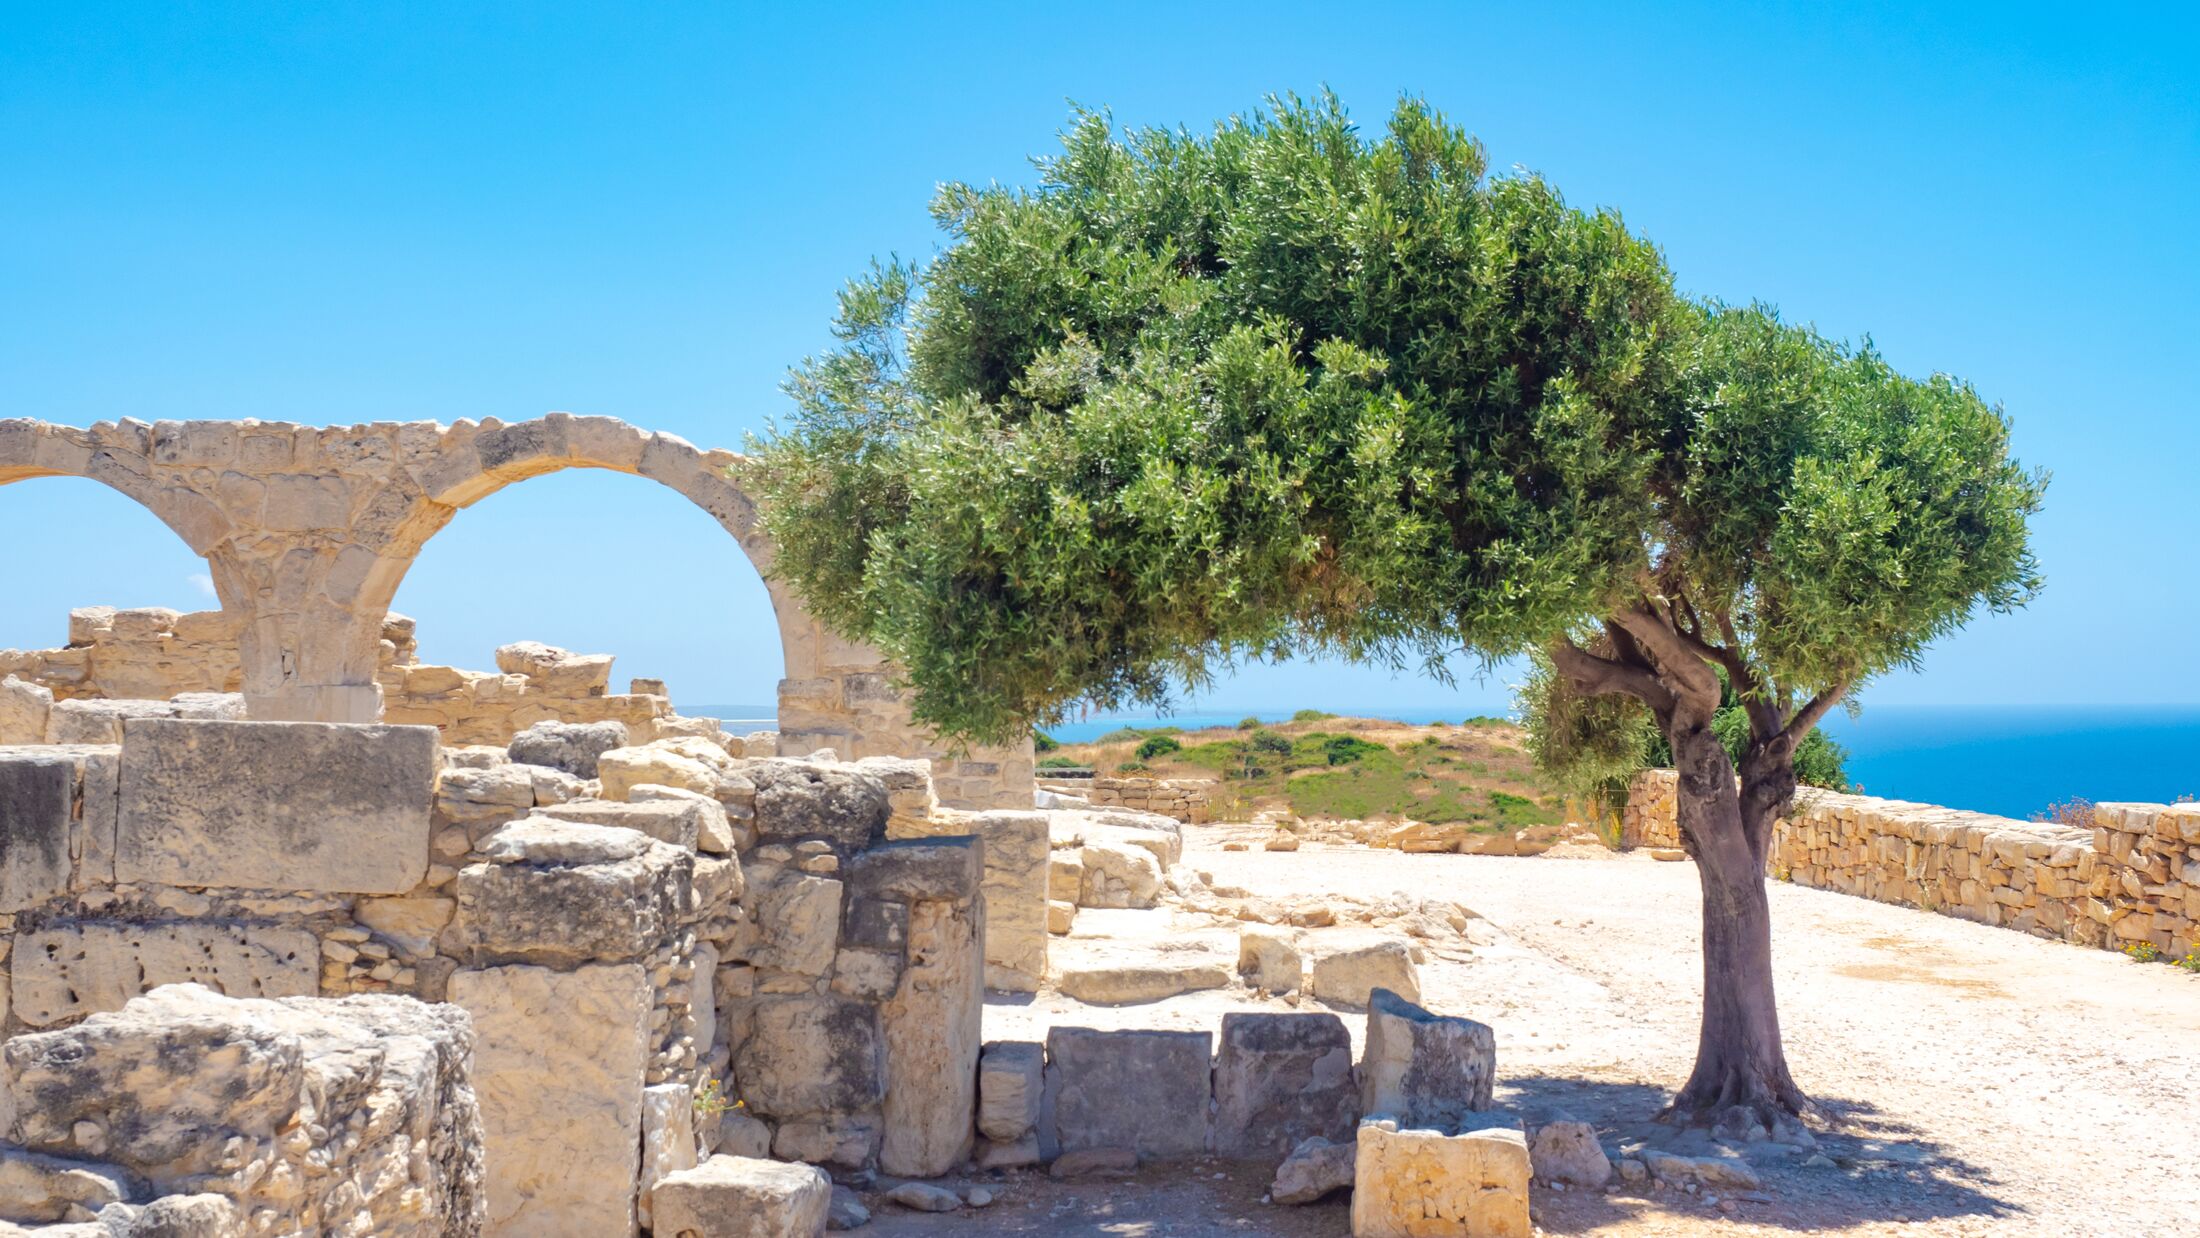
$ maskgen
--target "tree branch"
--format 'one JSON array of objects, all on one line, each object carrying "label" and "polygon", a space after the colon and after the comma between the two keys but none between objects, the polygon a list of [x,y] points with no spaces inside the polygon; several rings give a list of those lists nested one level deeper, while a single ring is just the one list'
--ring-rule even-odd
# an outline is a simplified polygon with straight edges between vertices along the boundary
[{"label": "tree branch", "polygon": [[1661,677],[1672,684],[1676,703],[1686,703],[1702,711],[1705,723],[1718,706],[1719,690],[1717,679],[1701,656],[1683,638],[1669,621],[1655,613],[1647,603],[1620,611],[1610,620],[1639,644],[1654,662]]},{"label": "tree branch", "polygon": [[1833,706],[1845,696],[1849,685],[1842,684],[1823,690],[1794,713],[1781,734],[1791,742],[1799,744],[1801,740]]},{"label": "tree branch", "polygon": [[1662,719],[1670,714],[1676,703],[1674,696],[1654,672],[1645,667],[1591,653],[1581,648],[1570,639],[1562,637],[1551,645],[1549,652],[1554,666],[1571,681],[1577,690],[1589,695],[1624,694],[1636,697]]}]

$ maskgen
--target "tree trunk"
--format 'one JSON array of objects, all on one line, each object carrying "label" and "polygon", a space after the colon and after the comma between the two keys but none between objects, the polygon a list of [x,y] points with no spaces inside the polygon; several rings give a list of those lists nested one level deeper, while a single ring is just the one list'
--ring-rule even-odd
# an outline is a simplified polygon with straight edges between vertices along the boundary
[{"label": "tree trunk", "polygon": [[1749,763],[1754,777],[1748,794],[1738,788],[1733,764],[1709,726],[1694,726],[1669,735],[1679,777],[1677,811],[1680,828],[1694,851],[1702,890],[1703,1005],[1697,1062],[1689,1079],[1665,1113],[1674,1120],[1724,1122],[1738,1105],[1757,1123],[1776,1130],[1811,1106],[1792,1080],[1785,1059],[1775,1001],[1769,907],[1765,884],[1765,859],[1776,805],[1768,807],[1765,782],[1778,783],[1777,771],[1760,769],[1757,753]]}]

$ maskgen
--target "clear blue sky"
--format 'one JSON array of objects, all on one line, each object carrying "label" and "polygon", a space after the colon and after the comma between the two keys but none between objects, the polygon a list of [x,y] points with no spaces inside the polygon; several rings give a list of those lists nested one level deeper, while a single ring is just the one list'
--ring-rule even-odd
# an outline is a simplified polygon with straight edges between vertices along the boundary
[{"label": "clear blue sky", "polygon": [[[1872,334],[1899,366],[1964,375],[2013,414],[2020,456],[2056,473],[2036,535],[2050,588],[2028,612],[1978,623],[1866,700],[1906,702],[2200,702],[2200,661],[2181,652],[2200,601],[2200,399],[2200,31],[2172,6],[1257,5],[941,6],[910,14],[879,6],[233,5],[7,5],[0,47],[0,412],[78,424],[109,418],[257,417],[318,423],[592,412],[730,447],[781,410],[784,368],[823,343],[834,288],[876,252],[929,253],[928,195],[940,179],[1019,181],[1078,99],[1136,123],[1207,123],[1275,91],[1333,86],[1364,120],[1379,121],[1400,91],[1420,92],[1488,142],[1495,165],[1537,168],[1583,205],[1612,205],[1664,248],[1685,289],[1731,299],[1764,298],[1836,335]],[[526,637],[621,654],[620,673],[664,675],[687,702],[768,701],[779,658],[760,585],[717,526],[673,495],[639,479],[587,472],[539,479],[486,500],[431,543],[400,595],[432,658],[481,667],[496,643]],[[0,647],[58,644],[67,607],[89,602],[209,606],[200,563],[151,518],[90,482],[44,480],[0,490]],[[1446,689],[1365,669],[1252,668],[1207,698],[1215,707],[1500,706],[1502,683]]]}]

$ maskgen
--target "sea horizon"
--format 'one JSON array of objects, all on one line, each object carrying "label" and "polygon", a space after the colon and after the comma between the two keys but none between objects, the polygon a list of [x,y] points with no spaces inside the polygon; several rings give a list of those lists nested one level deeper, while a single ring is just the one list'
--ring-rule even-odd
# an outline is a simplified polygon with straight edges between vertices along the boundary
[{"label": "sea horizon", "polygon": [[[2168,803],[2200,794],[2200,705],[1919,705],[1868,705],[1855,718],[1837,710],[1821,727],[1850,753],[1845,769],[1859,793],[2028,819],[2074,799]],[[1086,742],[1117,728],[1175,726],[1186,730],[1233,725],[1248,715],[1269,723],[1287,721],[1298,709],[1315,708],[1340,716],[1384,719],[1406,723],[1459,722],[1476,714],[1460,708],[1316,704],[1285,709],[1205,706],[1168,715],[1124,714],[1091,717],[1045,729],[1061,742]],[[695,715],[722,717],[734,731],[771,726],[769,706],[688,706]]]}]

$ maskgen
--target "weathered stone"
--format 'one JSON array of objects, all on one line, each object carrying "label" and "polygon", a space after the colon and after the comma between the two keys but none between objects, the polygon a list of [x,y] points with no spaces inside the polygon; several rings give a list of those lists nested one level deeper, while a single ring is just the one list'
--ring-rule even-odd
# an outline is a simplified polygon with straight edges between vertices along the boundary
[{"label": "weathered stone", "polygon": [[945,812],[907,819],[897,816],[888,833],[895,838],[974,836],[982,840],[985,917],[986,987],[999,991],[1037,992],[1047,970],[1047,925],[1046,892],[1049,869],[1049,824],[1045,813],[1006,810],[980,813]]},{"label": "weathered stone", "polygon": [[1081,847],[1052,850],[1049,857],[1048,884],[1048,896],[1050,900],[1065,901],[1075,905],[1082,895],[1084,866]]},{"label": "weathered stone", "polygon": [[854,1113],[878,1104],[885,1096],[886,1064],[877,1011],[872,1005],[831,996],[788,995],[757,998],[746,1038],[733,1049],[733,1072],[741,1100],[765,1118],[790,1119],[830,1113]]},{"label": "weathered stone", "polygon": [[546,720],[535,723],[513,737],[508,749],[509,758],[514,762],[554,768],[581,778],[598,778],[598,761],[603,753],[628,746],[629,731],[625,724],[615,721],[574,723]]},{"label": "weathered stone", "polygon": [[1369,1003],[1365,1043],[1359,1069],[1363,1114],[1392,1116],[1405,1126],[1455,1129],[1467,1120],[1468,1114],[1490,1108],[1494,1075],[1494,1037],[1491,1027],[1469,1019],[1434,1014],[1387,990],[1376,990]]},{"label": "weathered stone", "polygon": [[697,849],[704,814],[694,803],[681,801],[629,802],[585,799],[535,808],[533,815],[558,820],[633,830],[661,842],[692,851]]},{"label": "weathered stone", "polygon": [[1483,1130],[1451,1136],[1435,1130],[1397,1129],[1393,1123],[1369,1121],[1358,1128],[1351,1230],[1356,1238],[1530,1238],[1529,1154],[1521,1133],[1511,1130]]},{"label": "weathered stone", "polygon": [[1040,1042],[998,1041],[985,1044],[978,1066],[978,1130],[988,1138],[1001,1143],[1015,1143],[1033,1130],[1039,1118],[1044,1084],[1044,1051]]},{"label": "weathered stone", "polygon": [[728,1111],[720,1117],[717,1153],[761,1159],[769,1156],[772,1140],[772,1131],[768,1125],[748,1113],[737,1111]]},{"label": "weathered stone", "polygon": [[495,660],[499,670],[508,675],[524,675],[548,692],[560,695],[600,695],[608,689],[609,675],[614,659],[611,655],[578,654],[534,641],[523,641],[502,646],[495,651]]},{"label": "weathered stone", "polygon": [[78,767],[63,755],[39,748],[0,749],[0,913],[33,908],[70,890],[72,877],[72,837],[77,823]]},{"label": "weathered stone", "polygon": [[[471,1014],[477,1036],[473,1083],[480,1100],[486,1152],[489,1232],[556,1238],[598,1238],[635,1233],[644,1076],[649,1061],[652,990],[646,970],[639,963],[590,965],[566,973],[528,965],[462,970],[450,979],[450,1000]],[[654,1206],[662,1209],[664,1182],[659,1182]]]},{"label": "weathered stone", "polygon": [[0,679],[0,745],[42,744],[48,741],[50,716],[54,705],[53,692],[44,685],[23,680],[11,674]]},{"label": "weathered stone", "polygon": [[637,1214],[643,1228],[651,1226],[653,1193],[657,1184],[670,1174],[695,1167],[697,1160],[693,1088],[682,1081],[646,1087],[643,1091],[641,1117],[641,1162],[637,1193]]},{"label": "weathered stone", "polygon": [[435,937],[450,923],[456,910],[456,900],[439,897],[399,897],[395,898],[363,898],[355,905],[354,914],[356,920],[382,937],[397,944],[411,955],[424,956],[433,953]]},{"label": "weathered stone", "polygon": [[1137,1170],[1140,1160],[1138,1152],[1126,1147],[1101,1147],[1066,1151],[1054,1159],[1049,1167],[1049,1175],[1057,1179],[1072,1180],[1089,1177],[1120,1176],[1131,1174]]},{"label": "weathered stone", "polygon": [[796,760],[770,759],[742,761],[738,767],[754,785],[754,820],[758,841],[791,843],[809,839],[824,839],[844,854],[852,854],[884,839],[891,810],[887,790],[878,777],[855,768]]},{"label": "weathered stone", "polygon": [[1279,995],[1299,992],[1304,982],[1304,962],[1293,932],[1287,929],[1248,922],[1240,925],[1240,949],[1238,971],[1250,987]]},{"label": "weathered stone", "polygon": [[700,792],[642,783],[629,789],[629,800],[635,804],[678,803],[692,805],[697,813],[697,849],[703,852],[730,855],[749,845],[749,832],[745,821],[737,828],[729,818],[726,807],[716,799]]},{"label": "weathered stone", "polygon": [[130,1198],[132,1188],[124,1175],[113,1166],[0,1147],[0,1217],[18,1221],[52,1222],[70,1220],[73,1209],[96,1212],[107,1205]]},{"label": "weathered stone", "polygon": [[1043,1150],[1049,1153],[1120,1147],[1145,1158],[1166,1159],[1198,1156],[1208,1150],[1211,1036],[1204,1032],[1150,1031],[1109,1031],[1057,1026],[1049,1030],[1040,1133]]},{"label": "weathered stone", "polygon": [[1351,1187],[1354,1182],[1357,1152],[1356,1143],[1351,1141],[1335,1143],[1321,1136],[1311,1136],[1301,1141],[1279,1165],[1270,1188],[1270,1197],[1276,1204],[1297,1205],[1312,1203],[1338,1190]]},{"label": "weathered stone", "polygon": [[1349,1140],[1359,1117],[1359,1091],[1353,1070],[1351,1038],[1341,1019],[1321,1013],[1231,1013],[1222,1016],[1219,1054],[1214,1067],[1214,1145],[1217,1155],[1245,1159],[1270,1159],[1281,1156],[1309,1137],[1320,1136],[1337,1143]]},{"label": "weathered stone", "polygon": [[853,1191],[845,1187],[836,1185],[833,1189],[827,1217],[827,1229],[833,1231],[844,1231],[859,1228],[872,1220],[870,1211]]},{"label": "weathered stone", "polygon": [[1062,994],[1090,1004],[1112,1005],[1154,1002],[1186,992],[1227,988],[1231,982],[1231,971],[1220,961],[1209,958],[1105,952],[1064,962],[1057,968],[1056,985]]},{"label": "weathered stone", "polygon": [[949,1190],[921,1182],[904,1182],[894,1187],[885,1194],[888,1201],[913,1211],[939,1213],[959,1210],[964,1205],[961,1197]]},{"label": "weathered stone", "polygon": [[1379,989],[1395,992],[1412,1002],[1419,999],[1418,976],[1409,945],[1402,939],[1372,933],[1344,935],[1325,942],[1315,958],[1306,981],[1314,997],[1330,1004],[1358,1009],[1368,1005],[1372,992]]},{"label": "weathered stone", "polygon": [[943,1175],[966,1158],[972,1139],[972,1118],[977,1102],[976,1068],[982,1043],[983,985],[982,931],[978,901],[967,897],[957,901],[927,899],[911,906],[907,964],[899,991],[879,1009],[889,1084],[883,1102],[884,1131],[879,1166],[888,1173],[916,1177]]},{"label": "weathered stone", "polygon": [[1690,1182],[1729,1189],[1758,1189],[1761,1184],[1759,1177],[1748,1163],[1738,1158],[1716,1156],[1692,1157],[1645,1149],[1637,1154],[1653,1178],[1676,1187]]},{"label": "weathered stone", "polygon": [[687,790],[716,798],[722,779],[720,772],[704,762],[678,752],[655,746],[615,748],[598,755],[598,765],[601,793],[605,799],[622,800],[630,798],[633,788],[643,785],[655,785]]},{"label": "weathered stone", "polygon": [[[15,1104],[15,1135],[30,1150],[66,1156],[93,1155],[153,1193],[214,1192],[231,1197],[247,1215],[315,1218],[318,1232],[362,1234],[474,1233],[482,1221],[482,1128],[467,1070],[472,1040],[464,1014],[395,996],[232,1000],[195,985],[172,985],[64,1030],[19,1036],[5,1046],[7,1089]],[[180,1227],[206,1210],[178,1206],[131,1234],[221,1233],[218,1229]]]},{"label": "weathered stone", "polygon": [[753,895],[756,940],[747,957],[757,966],[810,976],[824,976],[831,970],[837,947],[837,929],[841,915],[843,883],[833,878],[788,873]]},{"label": "weathered stone", "polygon": [[11,1008],[16,1016],[33,1027],[49,1026],[96,1012],[119,1010],[128,1000],[157,986],[193,982],[234,997],[309,996],[317,991],[319,948],[312,934],[302,929],[214,921],[146,924],[94,921],[52,925],[18,935],[12,954]]},{"label": "weathered stone", "polygon": [[719,1154],[692,1168],[669,1175],[657,1184],[654,1195],[655,1231],[662,1238],[815,1238],[826,1230],[832,1190],[829,1178],[812,1166]]},{"label": "weathered stone", "polygon": [[1068,935],[1073,930],[1077,907],[1074,902],[1049,900],[1046,909],[1046,921],[1048,934],[1057,936]]},{"label": "weathered stone", "polygon": [[475,954],[484,961],[569,963],[584,960],[617,960],[646,957],[674,928],[690,899],[694,855],[627,830],[533,818],[501,828],[481,846],[491,862],[466,866],[457,876],[458,922]]},{"label": "weathered stone", "polygon": [[898,840],[881,844],[853,857],[848,880],[853,897],[904,902],[943,901],[968,902],[978,895],[982,887],[985,851],[981,840],[971,837]]},{"label": "weathered stone", "polygon": [[781,1122],[774,1133],[771,1154],[780,1160],[796,1160],[814,1164],[828,1164],[852,1170],[866,1170],[874,1163],[881,1140],[881,1125],[876,1113],[836,1114]]},{"label": "weathered stone", "polygon": [[1150,849],[1122,841],[1089,841],[1082,850],[1082,889],[1078,900],[1080,906],[1098,908],[1151,908],[1157,903],[1162,887],[1162,866]]},{"label": "weathered stone", "polygon": [[116,874],[118,881],[257,889],[399,894],[411,890],[425,874],[428,859],[429,813],[438,760],[436,734],[431,728],[147,719],[130,722],[121,760],[121,820],[128,824],[117,841]]},{"label": "weathered stone", "polygon": [[1014,1142],[1002,1143],[986,1139],[979,1140],[972,1163],[979,1169],[988,1170],[1024,1167],[1040,1164],[1042,1159],[1037,1132],[1035,1128]]},{"label": "weathered stone", "polygon": [[1573,1120],[1558,1120],[1546,1124],[1537,1130],[1530,1146],[1530,1159],[1535,1176],[1552,1181],[1595,1189],[1604,1186],[1612,1177],[1612,1166],[1591,1125]]}]

